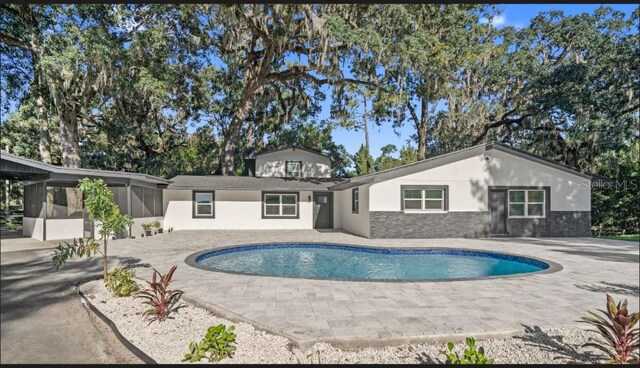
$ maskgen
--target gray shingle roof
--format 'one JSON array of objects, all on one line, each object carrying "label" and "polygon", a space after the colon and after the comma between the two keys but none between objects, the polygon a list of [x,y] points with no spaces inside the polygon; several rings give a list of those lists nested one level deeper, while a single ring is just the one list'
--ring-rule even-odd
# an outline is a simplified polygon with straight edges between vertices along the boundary
[{"label": "gray shingle roof", "polygon": [[229,176],[212,175],[204,176],[179,175],[169,179],[173,182],[167,187],[171,189],[224,189],[247,190],[315,190],[320,191],[326,190],[330,186],[337,184],[340,180],[335,178],[327,179],[295,179],[271,177]]},{"label": "gray shingle roof", "polygon": [[169,180],[150,175],[120,171],[114,171],[94,169],[72,168],[52,165],[20,156],[14,155],[3,151],[0,153],[1,159],[9,162],[22,165],[49,173],[64,175],[80,176],[103,177],[132,179],[155,184],[168,184]]}]

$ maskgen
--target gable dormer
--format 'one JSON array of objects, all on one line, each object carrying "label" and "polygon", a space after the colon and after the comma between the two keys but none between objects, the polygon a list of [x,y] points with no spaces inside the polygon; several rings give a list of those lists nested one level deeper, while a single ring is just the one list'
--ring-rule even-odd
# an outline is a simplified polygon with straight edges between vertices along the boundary
[{"label": "gable dormer", "polygon": [[255,164],[254,176],[259,177],[286,177],[303,179],[308,178],[331,178],[332,159],[330,155],[318,151],[296,146],[288,146],[277,149],[260,153],[254,156]]}]

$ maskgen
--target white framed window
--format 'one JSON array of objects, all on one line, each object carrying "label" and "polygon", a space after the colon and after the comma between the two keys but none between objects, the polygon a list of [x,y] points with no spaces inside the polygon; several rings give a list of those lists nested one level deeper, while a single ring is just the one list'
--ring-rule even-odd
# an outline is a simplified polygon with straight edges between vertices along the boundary
[{"label": "white framed window", "polygon": [[301,176],[302,162],[300,161],[287,161],[286,164],[286,177],[293,178],[300,178],[302,175]]},{"label": "white framed window", "polygon": [[358,214],[359,212],[359,188],[353,188],[352,191],[352,213],[354,214]]},{"label": "white framed window", "polygon": [[214,218],[215,214],[214,204],[215,200],[215,192],[211,191],[193,191],[193,211],[192,213],[194,218]]},{"label": "white framed window", "polygon": [[431,188],[427,187],[423,188],[416,188],[410,187],[403,190],[403,209],[407,211],[447,211],[445,198],[446,194],[445,188]]},{"label": "white framed window", "polygon": [[545,190],[541,189],[529,190],[513,189],[508,191],[508,212],[510,218],[545,218]]},{"label": "white framed window", "polygon": [[263,218],[276,218],[281,217],[294,218],[298,218],[298,193],[263,193]]}]

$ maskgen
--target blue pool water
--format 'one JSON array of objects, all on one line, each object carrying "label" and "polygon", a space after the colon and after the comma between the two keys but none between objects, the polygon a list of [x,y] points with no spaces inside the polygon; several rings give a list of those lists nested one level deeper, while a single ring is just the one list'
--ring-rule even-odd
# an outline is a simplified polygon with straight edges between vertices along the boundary
[{"label": "blue pool water", "polygon": [[392,280],[399,281],[471,278],[529,273],[543,270],[549,267],[547,263],[529,258],[497,253],[455,249],[400,249],[361,247],[332,244],[299,244],[261,244],[223,249],[206,253],[197,257],[195,261],[199,266],[211,270],[274,276],[327,279],[362,280]]}]

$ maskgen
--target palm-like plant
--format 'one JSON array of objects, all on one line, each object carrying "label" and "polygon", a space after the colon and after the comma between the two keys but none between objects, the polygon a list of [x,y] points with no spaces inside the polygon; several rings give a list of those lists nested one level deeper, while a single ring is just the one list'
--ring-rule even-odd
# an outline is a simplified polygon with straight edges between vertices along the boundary
[{"label": "palm-like plant", "polygon": [[148,318],[150,322],[157,320],[161,322],[165,321],[169,314],[179,308],[177,304],[184,291],[178,290],[171,290],[168,288],[177,266],[173,266],[168,273],[162,275],[155,268],[151,282],[146,281],[150,287],[137,293],[136,298],[141,298],[146,299],[143,303],[152,306],[148,309],[142,314]]},{"label": "palm-like plant", "polygon": [[604,352],[609,358],[608,363],[638,363],[640,359],[638,352],[640,348],[639,332],[638,328],[634,328],[640,318],[640,312],[636,312],[629,315],[627,307],[627,300],[616,305],[612,297],[607,294],[607,311],[599,310],[604,316],[604,317],[593,312],[587,312],[592,316],[582,317],[583,321],[596,327],[598,332],[603,339],[590,338],[584,346],[591,346]]}]

